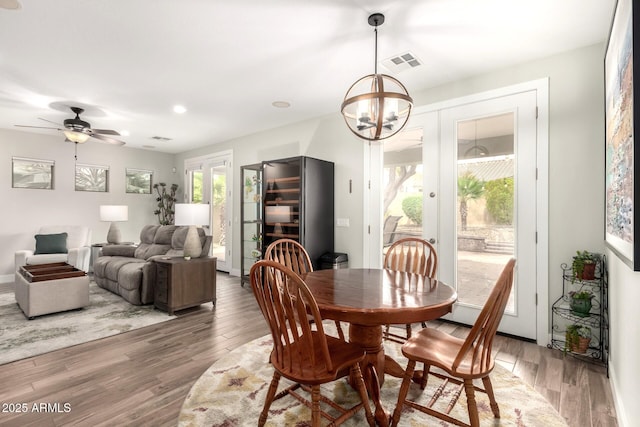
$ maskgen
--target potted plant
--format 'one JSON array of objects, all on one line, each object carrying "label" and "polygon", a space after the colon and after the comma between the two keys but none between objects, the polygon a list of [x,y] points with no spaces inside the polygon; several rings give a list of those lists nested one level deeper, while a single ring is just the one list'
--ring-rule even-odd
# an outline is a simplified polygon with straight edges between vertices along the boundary
[{"label": "potted plant", "polygon": [[587,326],[577,324],[568,325],[567,327],[565,335],[566,340],[564,349],[565,353],[569,351],[577,353],[586,353],[592,336],[591,329]]},{"label": "potted plant", "polygon": [[576,255],[573,258],[572,266],[573,274],[573,278],[579,280],[591,280],[595,279],[595,268],[597,259],[596,255],[585,250],[586,251],[576,251]]},{"label": "potted plant", "polygon": [[173,184],[167,189],[167,184],[161,182],[153,185],[153,187],[157,193],[156,201],[157,203],[157,208],[153,213],[158,216],[159,225],[170,225],[174,223],[175,210],[174,205],[177,200],[176,195],[178,188],[178,184]]},{"label": "potted plant", "polygon": [[586,290],[576,292],[574,291],[569,292],[570,303],[570,307],[573,314],[580,317],[585,317],[589,316],[590,311],[592,307],[592,301],[591,301],[594,296],[594,294]]}]

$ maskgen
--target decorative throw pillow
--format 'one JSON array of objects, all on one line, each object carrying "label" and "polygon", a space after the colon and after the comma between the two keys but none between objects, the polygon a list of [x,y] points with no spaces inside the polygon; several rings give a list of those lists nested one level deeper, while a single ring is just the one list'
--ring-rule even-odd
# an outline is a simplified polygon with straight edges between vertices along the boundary
[{"label": "decorative throw pillow", "polygon": [[36,241],[36,245],[35,254],[45,254],[68,253],[67,244],[67,239],[68,233],[64,232],[57,234],[38,234],[34,236]]}]

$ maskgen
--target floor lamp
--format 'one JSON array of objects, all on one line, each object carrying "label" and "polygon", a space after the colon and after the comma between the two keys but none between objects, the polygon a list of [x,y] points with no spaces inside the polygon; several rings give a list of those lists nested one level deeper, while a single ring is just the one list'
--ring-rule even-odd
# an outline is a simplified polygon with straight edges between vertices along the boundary
[{"label": "floor lamp", "polygon": [[110,244],[119,244],[122,240],[119,228],[116,222],[128,220],[128,206],[124,205],[100,205],[100,221],[110,221],[111,223],[107,236],[107,242]]},{"label": "floor lamp", "polygon": [[209,204],[185,204],[175,204],[175,225],[182,226],[189,226],[184,245],[184,258],[187,259],[200,257],[202,250],[202,244],[198,235],[197,230],[197,226],[208,225],[210,222],[210,215]]}]

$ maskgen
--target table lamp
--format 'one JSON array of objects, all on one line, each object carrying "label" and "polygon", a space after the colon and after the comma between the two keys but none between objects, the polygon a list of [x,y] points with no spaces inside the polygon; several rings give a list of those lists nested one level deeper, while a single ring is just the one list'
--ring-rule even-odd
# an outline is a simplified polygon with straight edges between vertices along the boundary
[{"label": "table lamp", "polygon": [[209,204],[195,204],[177,203],[175,206],[175,225],[182,226],[189,226],[184,245],[184,255],[185,259],[196,258],[201,255],[202,245],[196,229],[197,226],[208,225],[210,222]]},{"label": "table lamp", "polygon": [[122,242],[121,234],[116,222],[121,221],[128,221],[128,206],[124,205],[100,205],[100,221],[112,221],[107,236],[107,242],[111,244],[118,244]]}]

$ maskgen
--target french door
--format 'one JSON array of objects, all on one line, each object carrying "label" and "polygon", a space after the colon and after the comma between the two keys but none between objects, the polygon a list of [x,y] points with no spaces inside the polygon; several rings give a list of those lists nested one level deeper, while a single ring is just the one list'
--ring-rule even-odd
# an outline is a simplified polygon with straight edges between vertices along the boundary
[{"label": "french door", "polygon": [[449,318],[469,325],[474,322],[508,259],[514,256],[517,260],[514,286],[500,327],[501,331],[527,338],[536,339],[536,92],[531,91],[440,110],[440,159],[426,158],[439,172],[439,200],[437,213],[439,266],[439,278],[447,283],[454,283],[459,294],[456,308]]},{"label": "french door", "polygon": [[[544,340],[547,324],[544,312],[538,312],[538,296],[547,297],[546,283],[540,284],[538,277],[546,277],[546,250],[540,251],[539,243],[547,244],[544,237],[537,243],[539,227],[545,230],[547,218],[543,218],[546,206],[546,193],[537,176],[539,171],[546,173],[546,160],[539,164],[546,151],[546,135],[540,138],[537,118],[539,94],[535,88],[519,89],[453,101],[419,111],[411,117],[405,136],[379,147],[383,161],[371,165],[382,164],[384,173],[370,175],[374,188],[379,181],[378,191],[386,196],[390,188],[389,173],[395,169],[398,176],[410,176],[401,185],[395,201],[384,203],[381,229],[385,218],[401,216],[395,238],[418,234],[435,244],[438,255],[438,279],[457,288],[458,301],[449,319],[470,325],[474,323],[504,265],[512,256],[517,259],[514,287],[499,330],[503,332],[540,341]],[[417,197],[422,201],[421,221],[415,219],[415,204],[408,201]],[[370,265],[376,264],[373,254],[369,259]],[[545,142],[539,148],[539,140]]]},{"label": "french door", "polygon": [[231,255],[232,251],[231,245],[232,241],[231,235],[232,201],[232,177],[231,152],[223,152],[197,158],[185,160],[185,198],[188,203],[206,203],[210,205],[210,221],[207,232],[212,238],[210,256],[217,257],[217,270],[228,272],[232,265]]}]

